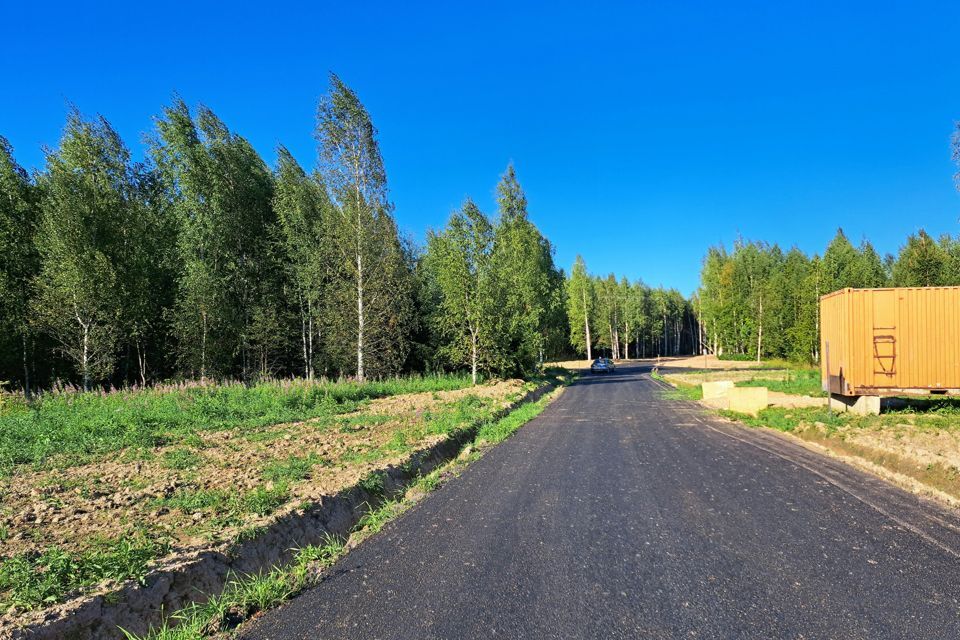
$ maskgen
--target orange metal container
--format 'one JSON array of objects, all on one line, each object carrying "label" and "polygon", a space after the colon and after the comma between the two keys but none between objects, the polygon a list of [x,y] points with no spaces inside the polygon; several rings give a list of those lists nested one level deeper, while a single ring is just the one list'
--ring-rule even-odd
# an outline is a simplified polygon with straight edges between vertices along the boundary
[{"label": "orange metal container", "polygon": [[945,393],[960,393],[960,287],[930,287],[922,288],[844,289],[822,296],[820,302],[822,384],[825,391],[846,396]]}]

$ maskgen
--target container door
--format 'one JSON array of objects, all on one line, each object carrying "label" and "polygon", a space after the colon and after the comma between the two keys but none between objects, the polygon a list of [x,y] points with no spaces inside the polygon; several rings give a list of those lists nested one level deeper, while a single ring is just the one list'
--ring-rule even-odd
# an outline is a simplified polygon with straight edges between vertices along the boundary
[{"label": "container door", "polygon": [[872,360],[873,382],[872,387],[894,387],[896,382],[898,347],[897,316],[899,297],[896,290],[878,290],[873,292]]}]

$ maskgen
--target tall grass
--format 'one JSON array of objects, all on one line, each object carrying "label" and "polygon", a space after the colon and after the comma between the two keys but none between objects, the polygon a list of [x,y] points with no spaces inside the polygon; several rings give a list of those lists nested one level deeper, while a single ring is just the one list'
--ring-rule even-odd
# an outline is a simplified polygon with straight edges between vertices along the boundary
[{"label": "tall grass", "polygon": [[30,404],[8,404],[0,413],[0,472],[8,472],[18,465],[41,465],[56,457],[59,464],[68,465],[127,447],[146,448],[182,442],[199,432],[232,429],[250,429],[280,423],[334,415],[350,411],[366,400],[398,394],[459,389],[470,385],[469,377],[460,375],[405,377],[365,383],[291,380],[268,382],[247,386],[239,383],[167,386],[148,389],[82,393],[78,392],[47,393]]},{"label": "tall grass", "polygon": [[822,389],[819,369],[798,369],[788,373],[785,378],[779,380],[775,379],[756,378],[752,380],[739,382],[736,386],[749,387],[757,387],[762,386],[766,387],[771,391],[780,392],[793,395],[805,395],[820,397],[827,395]]}]

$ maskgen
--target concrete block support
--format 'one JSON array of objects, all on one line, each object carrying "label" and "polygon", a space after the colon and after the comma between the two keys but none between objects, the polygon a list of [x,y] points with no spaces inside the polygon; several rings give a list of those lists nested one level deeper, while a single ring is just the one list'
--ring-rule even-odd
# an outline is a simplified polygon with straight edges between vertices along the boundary
[{"label": "concrete block support", "polygon": [[769,403],[769,395],[767,387],[734,387],[728,391],[729,401],[729,409],[738,412],[757,416],[760,410],[765,409]]},{"label": "concrete block support", "polygon": [[722,381],[702,382],[702,392],[704,400],[710,400],[716,398],[722,398],[727,397],[729,391],[734,388],[734,381],[723,380]]},{"label": "concrete block support", "polygon": [[859,415],[879,415],[881,408],[881,400],[880,396],[845,396],[837,394],[831,394],[829,402],[830,408],[838,412],[850,412]]}]

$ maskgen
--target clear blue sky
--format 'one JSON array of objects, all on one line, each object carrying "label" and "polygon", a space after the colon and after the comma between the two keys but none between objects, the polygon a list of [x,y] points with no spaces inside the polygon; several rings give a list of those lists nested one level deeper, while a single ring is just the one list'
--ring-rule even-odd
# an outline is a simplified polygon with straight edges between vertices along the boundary
[{"label": "clear blue sky", "polygon": [[329,71],[335,71],[360,94],[377,123],[399,224],[419,240],[469,194],[492,213],[494,183],[511,160],[529,197],[532,218],[555,244],[557,262],[567,270],[578,252],[595,273],[615,272],[692,292],[706,246],[743,236],[819,252],[840,225],[854,241],[869,237],[881,253],[895,252],[906,235],[922,226],[934,234],[959,232],[960,200],[952,182],[949,137],[960,112],[960,2],[638,2],[587,9],[588,3],[410,3],[227,3],[185,3],[177,10],[160,3],[53,2],[5,4],[0,12],[4,44],[0,128],[26,167],[42,166],[41,145],[56,145],[69,100],[86,113],[107,116],[139,158],[142,134],[175,91],[191,103],[205,102],[273,164],[276,144],[283,143],[307,166],[314,165],[313,117]]}]

